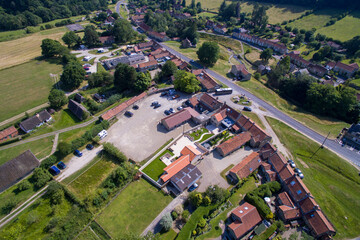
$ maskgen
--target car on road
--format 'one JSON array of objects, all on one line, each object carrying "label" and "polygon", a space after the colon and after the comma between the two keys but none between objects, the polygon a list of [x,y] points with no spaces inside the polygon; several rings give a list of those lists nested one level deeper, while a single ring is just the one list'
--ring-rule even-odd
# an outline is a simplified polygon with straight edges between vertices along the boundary
[{"label": "car on road", "polygon": [[246,106],[242,109],[245,111],[247,111],[251,112],[252,110],[250,107]]},{"label": "car on road", "polygon": [[133,113],[129,111],[126,111],[124,115],[128,117],[132,117],[133,115]]},{"label": "car on road", "polygon": [[288,161],[289,165],[293,168],[297,167],[296,166],[293,160],[289,159]]},{"label": "car on road", "polygon": [[135,110],[138,110],[139,108],[139,106],[138,105],[134,105],[132,108]]},{"label": "car on road", "polygon": [[197,182],[196,184],[195,182],[193,185],[189,187],[188,192],[191,192],[195,190],[198,186]]},{"label": "car on road", "polygon": [[66,164],[61,161],[57,164],[57,167],[62,170],[66,168]]},{"label": "car on road", "polygon": [[86,149],[91,150],[95,147],[91,144],[88,144],[86,147]]},{"label": "car on road", "polygon": [[55,176],[59,174],[60,174],[60,170],[55,166],[53,166],[49,168],[49,172],[54,176]]},{"label": "car on road", "polygon": [[176,109],[179,111],[183,110],[183,108],[184,107],[180,106]]},{"label": "car on road", "polygon": [[170,115],[171,114],[169,110],[165,110],[164,113],[166,115]]},{"label": "car on road", "polygon": [[83,155],[82,152],[77,149],[74,151],[74,155],[80,157]]}]

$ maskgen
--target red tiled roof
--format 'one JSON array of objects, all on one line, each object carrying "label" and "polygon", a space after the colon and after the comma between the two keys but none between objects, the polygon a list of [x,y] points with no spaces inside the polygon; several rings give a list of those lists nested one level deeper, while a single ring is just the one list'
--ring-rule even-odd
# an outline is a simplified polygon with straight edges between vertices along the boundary
[{"label": "red tiled roof", "polygon": [[286,165],[286,166],[282,168],[279,172],[279,176],[281,180],[282,179],[284,181],[289,178],[293,176],[295,174],[293,170],[290,165]]},{"label": "red tiled roof", "polygon": [[250,141],[251,137],[251,134],[248,132],[244,132],[226,141],[218,146],[217,149],[221,151],[221,153],[225,156],[228,154],[244,145],[246,142]]},{"label": "red tiled roof", "polygon": [[269,160],[272,164],[275,170],[275,171],[280,172],[284,167],[287,162],[283,155],[281,153],[277,152],[276,152],[270,156],[269,159]]},{"label": "red tiled roof", "polygon": [[101,43],[105,43],[107,41],[115,41],[115,40],[114,36],[101,36],[103,37],[99,37],[99,39]]},{"label": "red tiled roof", "polygon": [[192,146],[190,145],[186,146],[185,146],[181,152],[181,155],[189,155],[190,157],[190,161],[193,161],[195,157],[201,155],[201,152]]},{"label": "red tiled roof", "polygon": [[263,160],[268,159],[271,155],[277,151],[277,150],[272,144],[268,143],[266,143],[260,150],[260,154]]},{"label": "red tiled roof", "polygon": [[220,122],[225,119],[227,115],[226,114],[226,109],[221,110],[220,112],[216,113],[213,115],[217,122]]},{"label": "red tiled roof", "polygon": [[207,108],[211,108],[211,110],[215,110],[217,107],[221,105],[221,102],[220,102],[208,94],[206,93],[204,93],[200,98],[200,102],[206,106]]},{"label": "red tiled roof", "polygon": [[310,226],[314,231],[317,237],[318,236],[324,234],[324,233],[335,232],[335,231],[332,225],[327,219],[321,210],[316,210],[318,211],[314,211],[305,215],[305,217]]},{"label": "red tiled roof", "polygon": [[170,55],[171,54],[167,51],[164,52],[156,55],[154,55],[155,59],[159,59]]},{"label": "red tiled roof", "polygon": [[192,106],[195,106],[199,104],[199,102],[196,96],[192,97],[189,99],[189,103],[190,102]]},{"label": "red tiled roof", "polygon": [[18,135],[16,134],[18,134],[18,130],[13,126],[10,127],[5,129],[0,132],[0,139],[2,139],[14,134]]},{"label": "red tiled roof", "polygon": [[167,117],[162,119],[161,121],[166,123],[169,129],[171,129],[176,126],[184,122],[189,120],[193,117],[196,117],[200,114],[193,109],[189,107],[187,107],[182,110],[171,115]]},{"label": "red tiled roof", "polygon": [[301,216],[301,214],[298,208],[294,207],[296,208],[289,207],[284,205],[280,205],[282,206],[279,206],[279,210],[282,211],[284,216],[285,220],[289,220],[297,218],[300,218]]},{"label": "red tiled roof", "polygon": [[198,69],[190,71],[196,76],[201,75],[199,74],[203,73],[203,70],[201,69]]},{"label": "red tiled roof", "polygon": [[252,152],[250,155],[245,158],[238,164],[231,169],[230,172],[232,172],[238,175],[239,178],[242,179],[247,177],[255,170],[261,165],[261,161],[259,155],[260,154],[256,152]]},{"label": "red tiled roof", "polygon": [[299,206],[301,210],[305,213],[307,213],[311,211],[316,209],[320,209],[318,204],[316,202],[313,197],[310,196],[306,198],[299,202]]},{"label": "red tiled roof", "polygon": [[280,201],[283,204],[281,205],[285,205],[289,207],[294,208],[295,206],[293,202],[287,192],[282,192],[278,194],[278,197]]},{"label": "red tiled roof", "polygon": [[207,89],[207,90],[212,89],[219,85],[214,79],[210,77],[207,73],[203,72],[203,74],[198,75],[197,78],[199,81],[203,86],[203,87]]},{"label": "red tiled roof", "polygon": [[245,203],[241,205],[231,212],[231,216],[232,214],[237,220],[230,224],[229,227],[232,232],[233,232],[237,239],[239,238],[252,229],[258,224],[261,222],[261,218],[258,212],[255,207],[246,202]]},{"label": "red tiled roof", "polygon": [[165,168],[164,169],[165,174],[164,174],[160,177],[161,179],[164,183],[166,182],[173,176],[180,171],[189,164],[191,163],[190,159],[190,155],[184,155],[180,157],[175,161],[173,162]]},{"label": "red tiled roof", "polygon": [[152,60],[144,63],[140,63],[138,67],[141,68],[146,68],[146,67],[158,65],[158,62],[156,60]]},{"label": "red tiled roof", "polygon": [[285,183],[290,191],[290,193],[294,200],[297,202],[303,199],[307,196],[310,196],[311,194],[309,190],[303,182],[298,176],[293,176],[285,181]]},{"label": "red tiled roof", "polygon": [[336,65],[336,63],[331,61],[327,63],[327,66],[331,67],[329,68],[334,68]]},{"label": "red tiled roof", "polygon": [[249,74],[249,73],[246,68],[244,64],[240,64],[238,65],[234,65],[237,71],[241,72],[244,76],[245,75]]},{"label": "red tiled roof", "polygon": [[249,131],[256,142],[261,142],[265,140],[267,138],[271,138],[262,128],[255,123],[256,124],[254,124],[248,128],[246,127],[248,126],[243,127],[248,131]]},{"label": "red tiled roof", "polygon": [[265,171],[267,171],[271,170],[271,165],[265,162],[263,162],[260,164],[264,167]]},{"label": "red tiled roof", "polygon": [[357,64],[353,66],[345,64],[341,62],[337,62],[335,67],[339,68],[346,71],[351,72],[355,71],[360,68],[359,67]]},{"label": "red tiled roof", "polygon": [[239,118],[240,114],[240,113],[226,104],[224,104],[219,111],[226,110],[226,113],[227,117],[231,118],[234,122],[235,121]]}]

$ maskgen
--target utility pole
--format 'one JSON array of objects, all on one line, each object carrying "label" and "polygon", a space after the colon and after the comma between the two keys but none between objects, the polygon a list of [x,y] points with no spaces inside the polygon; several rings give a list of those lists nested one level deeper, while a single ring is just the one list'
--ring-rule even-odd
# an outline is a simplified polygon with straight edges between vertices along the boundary
[{"label": "utility pole", "polygon": [[319,147],[313,154],[310,158],[311,160],[315,154],[322,148],[323,148],[324,145],[330,134],[330,131],[328,134],[321,145]]}]

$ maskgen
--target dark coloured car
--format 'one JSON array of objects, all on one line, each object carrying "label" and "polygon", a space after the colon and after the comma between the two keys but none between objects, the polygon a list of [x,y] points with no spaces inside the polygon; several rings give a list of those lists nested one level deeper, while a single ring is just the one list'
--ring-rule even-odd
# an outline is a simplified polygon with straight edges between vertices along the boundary
[{"label": "dark coloured car", "polygon": [[125,114],[125,116],[130,117],[134,116],[133,115],[133,113],[129,111],[126,111]]},{"label": "dark coloured car", "polygon": [[190,187],[189,187],[188,191],[191,192],[195,190],[198,186],[198,185],[199,184],[195,183]]},{"label": "dark coloured car", "polygon": [[161,107],[161,104],[157,103],[158,104],[154,105],[154,109]]},{"label": "dark coloured car", "polygon": [[61,161],[57,164],[57,165],[60,170],[61,168],[61,170],[66,168],[66,164]]},{"label": "dark coloured car", "polygon": [[171,114],[169,110],[165,110],[164,113],[166,115],[170,115]]},{"label": "dark coloured car", "polygon": [[173,108],[170,108],[169,111],[170,113],[174,113],[175,112]]},{"label": "dark coloured car", "polygon": [[243,109],[244,111],[248,111],[251,112],[253,110],[249,107],[245,106]]},{"label": "dark coloured car", "polygon": [[91,150],[95,147],[91,144],[89,144],[85,147],[89,150]]},{"label": "dark coloured car", "polygon": [[151,106],[155,106],[159,104],[157,101],[155,101],[151,103]]},{"label": "dark coloured car", "polygon": [[54,176],[58,175],[59,173],[60,175],[60,171],[56,166],[52,166],[51,168],[50,166],[49,172]]},{"label": "dark coloured car", "polygon": [[80,157],[82,156],[82,152],[77,149],[74,151],[74,155]]},{"label": "dark coloured car", "polygon": [[139,106],[138,105],[134,105],[132,108],[135,110],[138,110],[139,108]]},{"label": "dark coloured car", "polygon": [[179,111],[183,110],[183,108],[184,107],[180,106],[176,109]]},{"label": "dark coloured car", "polygon": [[162,91],[161,96],[166,96],[168,94],[165,90],[165,92],[163,92]]}]

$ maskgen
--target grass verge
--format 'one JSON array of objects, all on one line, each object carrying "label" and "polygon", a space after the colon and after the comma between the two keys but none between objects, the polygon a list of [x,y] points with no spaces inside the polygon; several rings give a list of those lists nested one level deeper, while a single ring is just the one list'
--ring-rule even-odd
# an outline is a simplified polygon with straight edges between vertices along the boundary
[{"label": "grass verge", "polygon": [[310,158],[319,146],[319,145],[281,122],[272,118],[266,117],[269,123],[283,144],[291,153],[297,166],[301,169],[305,177],[304,182],[309,189],[324,212],[334,225],[337,231],[335,238],[339,239],[352,238],[356,237],[360,235],[360,230],[358,226],[360,219],[359,211],[360,213],[360,181],[357,170],[351,165],[326,148],[320,150],[312,159]]},{"label": "grass verge", "polygon": [[265,130],[266,128],[262,121],[261,120],[256,113],[249,112],[243,111],[242,110],[242,114],[248,117],[261,127],[261,128]]}]

